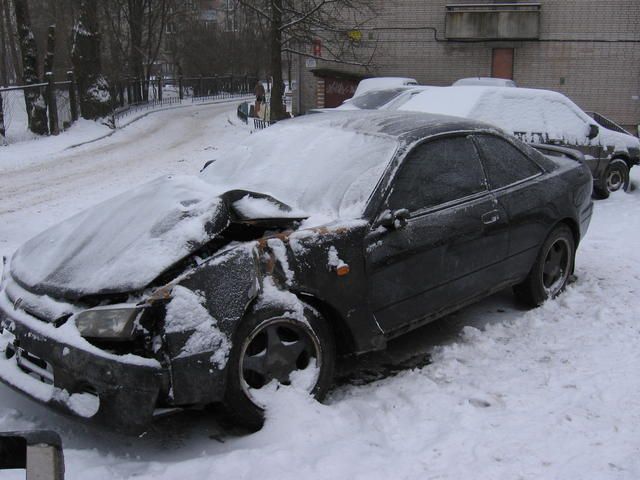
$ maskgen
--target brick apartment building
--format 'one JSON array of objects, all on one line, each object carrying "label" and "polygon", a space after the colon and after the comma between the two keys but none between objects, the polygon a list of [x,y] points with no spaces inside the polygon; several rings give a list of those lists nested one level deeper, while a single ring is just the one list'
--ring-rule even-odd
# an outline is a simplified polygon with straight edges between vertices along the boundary
[{"label": "brick apartment building", "polygon": [[302,113],[311,108],[336,106],[350,96],[361,78],[372,76],[393,76],[414,77],[420,84],[444,86],[462,77],[491,76],[514,79],[520,87],[551,89],[564,93],[585,110],[599,112],[636,133],[640,122],[640,0],[541,0],[537,2],[496,2],[473,0],[375,0],[377,16],[359,34],[362,53],[373,52],[373,67],[369,69],[300,57],[293,66],[294,77],[300,87],[293,95],[295,113]]}]

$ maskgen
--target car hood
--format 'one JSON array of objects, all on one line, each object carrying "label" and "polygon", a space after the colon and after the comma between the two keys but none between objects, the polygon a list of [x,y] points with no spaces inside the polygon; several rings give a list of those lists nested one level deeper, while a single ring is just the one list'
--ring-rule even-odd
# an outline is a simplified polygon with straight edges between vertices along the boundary
[{"label": "car hood", "polygon": [[11,275],[23,287],[33,292],[61,298],[76,299],[85,296],[133,292],[143,289],[175,263],[197,250],[223,231],[232,222],[249,218],[284,217],[294,212],[287,206],[270,197],[244,191],[218,192],[209,184],[195,176],[170,176],[160,178],[94,206],[46,230],[27,242],[17,250],[11,261]]}]

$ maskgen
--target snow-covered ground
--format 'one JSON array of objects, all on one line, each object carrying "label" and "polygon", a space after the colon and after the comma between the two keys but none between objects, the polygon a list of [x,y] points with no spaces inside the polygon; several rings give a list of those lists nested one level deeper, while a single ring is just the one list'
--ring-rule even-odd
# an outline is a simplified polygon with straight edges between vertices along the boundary
[{"label": "snow-covered ground", "polygon": [[[281,389],[270,406],[266,426],[257,434],[245,435],[222,429],[212,413],[187,413],[157,423],[141,438],[123,437],[66,419],[0,386],[0,430],[51,428],[62,434],[69,479],[216,479],[221,478],[282,479],[640,479],[640,307],[639,191],[597,203],[591,228],[577,255],[577,280],[562,297],[530,312],[519,309],[507,291],[392,342],[389,351],[342,363],[338,385],[323,406],[293,389]],[[231,125],[236,105],[193,107],[153,114],[98,142],[43,158],[42,150],[22,169],[0,156],[0,254],[7,255],[35,233],[99,201],[167,172],[194,173],[220,150],[249,135],[247,129]],[[391,373],[395,374],[363,385],[364,381]],[[640,183],[639,169],[631,173],[635,183]]]}]

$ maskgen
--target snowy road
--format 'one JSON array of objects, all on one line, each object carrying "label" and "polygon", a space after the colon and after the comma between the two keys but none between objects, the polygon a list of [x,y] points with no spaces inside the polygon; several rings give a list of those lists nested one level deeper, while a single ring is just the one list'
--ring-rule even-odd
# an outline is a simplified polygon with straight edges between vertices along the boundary
[{"label": "snowy road", "polygon": [[[277,397],[263,431],[243,437],[221,429],[211,414],[191,413],[157,423],[143,438],[128,438],[86,427],[62,417],[0,386],[0,430],[53,428],[64,437],[68,479],[219,479],[492,479],[640,479],[640,289],[640,191],[597,203],[591,228],[577,255],[577,280],[561,298],[529,313],[518,309],[508,291],[393,342],[389,351],[344,364],[340,384],[323,406],[294,391],[283,390]],[[196,172],[204,161],[248,133],[228,124],[229,106],[207,106],[153,114],[103,141],[58,154],[47,162],[3,172],[0,178],[0,254],[9,254],[22,242],[40,230],[96,202],[166,172]],[[398,374],[360,387],[352,384],[399,368]],[[640,169],[631,173],[635,183],[640,183]],[[420,366],[402,370],[405,364]]]}]

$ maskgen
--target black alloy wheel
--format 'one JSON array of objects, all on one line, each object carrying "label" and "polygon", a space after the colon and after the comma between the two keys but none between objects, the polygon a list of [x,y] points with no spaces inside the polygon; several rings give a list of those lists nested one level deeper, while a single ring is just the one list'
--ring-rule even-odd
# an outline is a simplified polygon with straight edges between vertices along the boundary
[{"label": "black alloy wheel", "polygon": [[573,233],[567,225],[563,223],[554,228],[542,246],[531,270],[525,280],[514,287],[514,292],[518,300],[527,306],[534,307],[541,305],[545,300],[555,298],[565,289],[569,279],[573,272],[575,259],[575,242]]},{"label": "black alloy wheel", "polygon": [[274,380],[282,385],[291,385],[291,374],[296,371],[304,370],[311,365],[315,369],[314,380],[309,390],[310,394],[317,381],[322,364],[322,351],[319,345],[319,340],[310,327],[301,322],[285,318],[276,318],[259,324],[246,339],[242,349],[239,368],[242,373],[241,385],[246,396],[259,407],[264,408],[261,402],[255,397],[254,392],[262,389]]},{"label": "black alloy wheel", "polygon": [[542,273],[542,281],[548,298],[553,298],[559,294],[566,283],[570,274],[571,263],[572,248],[566,238],[560,237],[551,245],[545,258]]},{"label": "black alloy wheel", "polygon": [[[304,303],[303,319],[283,309],[270,308],[253,312],[241,321],[234,335],[233,345],[227,365],[227,383],[223,402],[226,412],[233,422],[253,430],[261,429],[264,421],[265,399],[281,386],[293,384],[298,388],[304,389],[319,401],[323,399],[332,384],[336,353],[335,341],[329,323],[317,311]],[[301,381],[293,381],[297,376]]]}]

